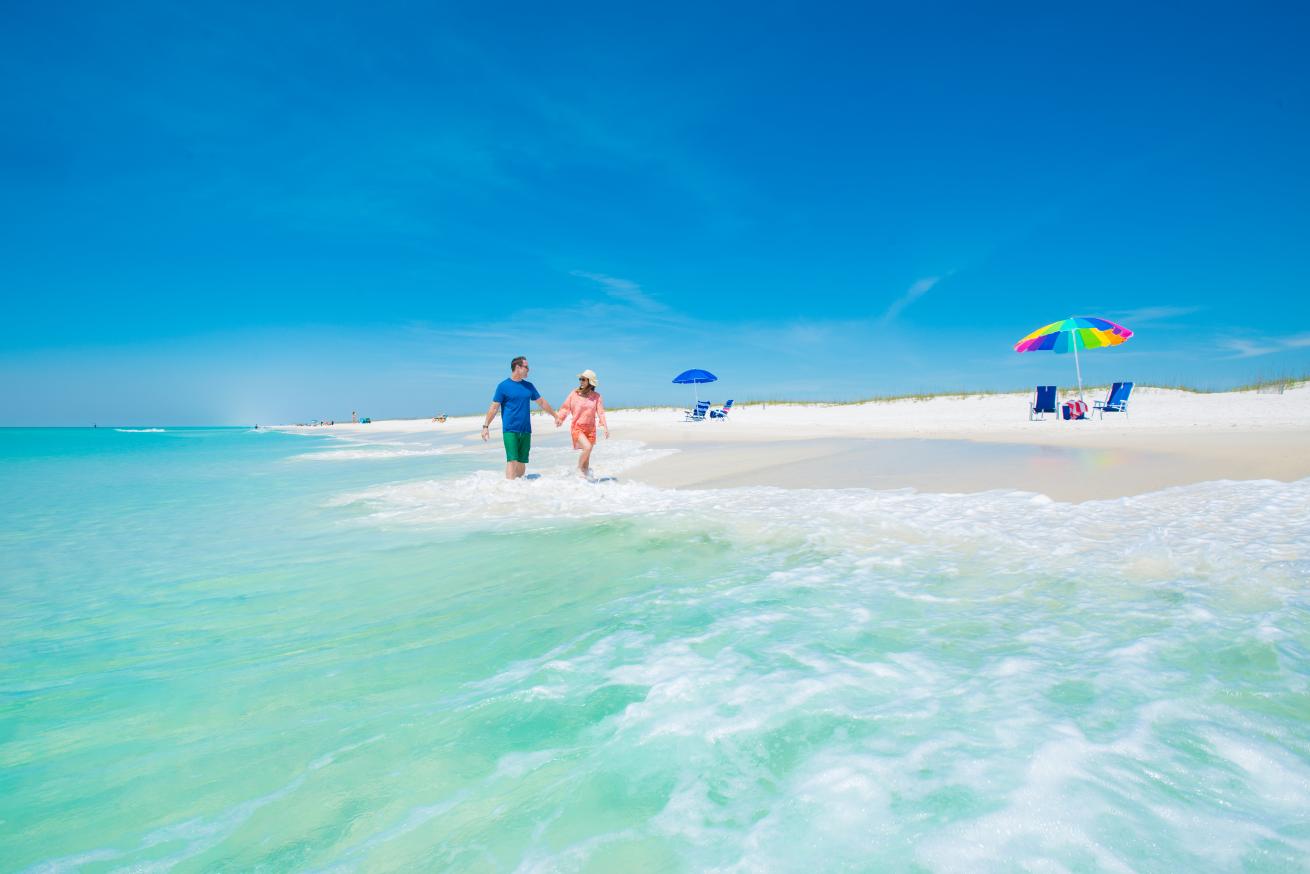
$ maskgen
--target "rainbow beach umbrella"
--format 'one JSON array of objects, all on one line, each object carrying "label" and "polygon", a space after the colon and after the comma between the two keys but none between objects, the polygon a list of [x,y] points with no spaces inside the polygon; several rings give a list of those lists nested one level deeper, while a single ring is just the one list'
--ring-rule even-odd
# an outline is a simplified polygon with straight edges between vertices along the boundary
[{"label": "rainbow beach umbrella", "polygon": [[1133,331],[1109,320],[1096,317],[1080,317],[1074,316],[1042,327],[1025,336],[1014,345],[1015,352],[1052,351],[1058,354],[1074,352],[1080,400],[1083,394],[1080,366],[1077,353],[1079,348],[1088,349],[1120,345],[1134,335]]}]

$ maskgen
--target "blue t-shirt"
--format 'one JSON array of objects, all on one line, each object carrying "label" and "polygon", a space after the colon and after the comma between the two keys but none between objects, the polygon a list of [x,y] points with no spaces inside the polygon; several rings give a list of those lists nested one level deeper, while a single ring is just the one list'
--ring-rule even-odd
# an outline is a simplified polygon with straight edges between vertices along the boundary
[{"label": "blue t-shirt", "polygon": [[511,379],[505,379],[497,387],[492,400],[501,405],[502,425],[504,431],[524,433],[531,433],[530,403],[541,397],[531,382],[524,380],[517,382]]}]

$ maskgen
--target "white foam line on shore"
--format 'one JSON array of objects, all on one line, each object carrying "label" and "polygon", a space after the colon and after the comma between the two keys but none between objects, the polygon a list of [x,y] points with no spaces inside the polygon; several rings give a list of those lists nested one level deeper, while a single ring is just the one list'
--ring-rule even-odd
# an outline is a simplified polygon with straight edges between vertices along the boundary
[{"label": "white foam line on shore", "polygon": [[[801,542],[860,561],[880,556],[888,560],[913,561],[919,553],[937,555],[937,573],[951,575],[955,565],[982,550],[1003,566],[1060,568],[1100,560],[1110,551],[1128,578],[1156,579],[1191,569],[1213,575],[1221,565],[1240,575],[1243,563],[1215,562],[1215,552],[1238,548],[1273,559],[1296,562],[1302,558],[1295,542],[1310,542],[1310,481],[1225,481],[1173,488],[1128,498],[1069,504],[1031,493],[1004,490],[962,495],[860,489],[792,490],[764,487],[681,491],[625,481],[590,483],[568,473],[562,465],[555,474],[528,481],[505,481],[500,474],[485,470],[454,478],[391,483],[339,496],[331,504],[363,508],[366,520],[466,531],[552,527],[599,519],[642,517],[679,530],[686,526],[748,543]],[[640,447],[627,458],[628,463],[641,463]],[[943,563],[943,550],[957,557]]]}]

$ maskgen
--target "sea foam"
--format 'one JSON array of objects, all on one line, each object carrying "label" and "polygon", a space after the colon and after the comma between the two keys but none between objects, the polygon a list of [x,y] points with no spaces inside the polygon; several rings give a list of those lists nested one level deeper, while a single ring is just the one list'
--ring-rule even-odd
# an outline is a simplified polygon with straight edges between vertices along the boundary
[{"label": "sea foam", "polygon": [[[508,529],[607,517],[643,517],[651,523],[697,527],[750,542],[802,542],[836,552],[861,565],[903,565],[921,555],[931,555],[938,575],[965,574],[970,560],[986,556],[1000,568],[1056,573],[1084,562],[1098,574],[1144,581],[1195,573],[1237,582],[1257,566],[1282,579],[1305,580],[1307,573],[1303,551],[1310,538],[1310,479],[1291,484],[1268,481],[1207,483],[1114,500],[1067,504],[1029,493],[1002,490],[968,495],[947,495],[901,490],[789,490],[766,487],[696,490],[662,489],[635,482],[588,482],[559,469],[536,480],[506,481],[498,472],[482,471],[454,478],[391,483],[340,495],[332,503],[359,506],[372,518],[421,526]],[[626,463],[638,464],[646,459],[635,453]],[[909,597],[942,597],[927,591]]]},{"label": "sea foam", "polygon": [[[1119,500],[1064,504],[1019,491],[947,496],[907,491],[665,490],[628,482],[593,485],[563,477],[510,483],[483,472],[447,480],[391,484],[341,497],[341,505],[364,510],[360,521],[510,533],[625,519],[650,543],[709,537],[739,558],[735,567],[707,580],[690,571],[685,582],[612,605],[609,635],[586,635],[505,669],[449,703],[472,712],[501,700],[523,707],[579,708],[611,688],[641,690],[636,700],[592,728],[575,764],[575,787],[619,767],[638,784],[661,776],[672,783],[661,809],[641,829],[671,845],[693,869],[769,870],[813,863],[951,871],[1023,868],[1141,870],[1144,847],[1199,870],[1239,868],[1253,858],[1304,859],[1310,842],[1291,827],[1297,810],[1310,809],[1310,763],[1282,746],[1310,749],[1310,728],[1225,699],[1224,692],[1271,696],[1305,695],[1304,644],[1305,552],[1310,540],[1310,482],[1213,482]],[[1204,823],[1204,841],[1189,823]]]}]

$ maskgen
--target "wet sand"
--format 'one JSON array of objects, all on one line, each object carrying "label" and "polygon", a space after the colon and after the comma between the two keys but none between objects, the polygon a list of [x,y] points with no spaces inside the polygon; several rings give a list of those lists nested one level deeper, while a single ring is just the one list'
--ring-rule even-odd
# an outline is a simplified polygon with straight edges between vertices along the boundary
[{"label": "wet sand", "polygon": [[1119,446],[1091,447],[933,439],[824,438],[779,442],[719,442],[670,447],[681,451],[627,471],[625,477],[658,486],[680,488],[710,488],[763,485],[791,488],[904,488],[943,493],[970,493],[1004,488],[1043,493],[1057,500],[1073,502],[1129,496],[1203,481],[1269,479],[1291,481],[1310,476],[1310,454],[1299,434],[1244,435],[1239,439],[1208,439],[1196,434],[1187,450],[1149,451],[1150,441],[1119,441]]}]

